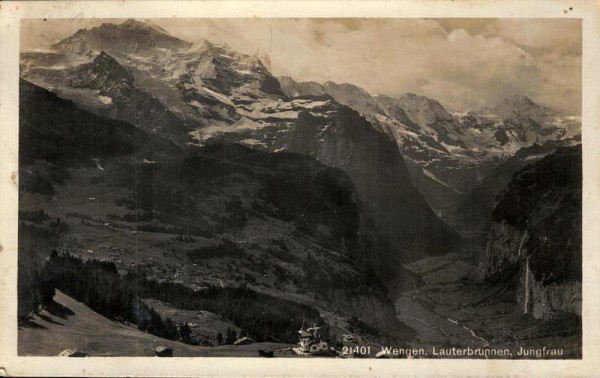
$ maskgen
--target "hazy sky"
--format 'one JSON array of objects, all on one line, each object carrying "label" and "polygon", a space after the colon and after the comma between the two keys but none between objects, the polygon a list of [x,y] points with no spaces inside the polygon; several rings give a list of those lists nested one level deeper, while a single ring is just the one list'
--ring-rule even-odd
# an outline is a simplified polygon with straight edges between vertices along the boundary
[{"label": "hazy sky", "polygon": [[[258,51],[269,56],[271,62],[265,62],[274,75],[288,75],[299,81],[313,80],[319,82],[330,80],[340,83],[347,82],[361,86],[371,93],[396,96],[406,92],[412,92],[437,99],[450,110],[468,110],[488,105],[509,94],[526,94],[536,101],[570,115],[579,115],[581,111],[581,22],[574,19],[218,19],[157,19],[151,20],[179,38],[192,42],[205,38],[213,42],[227,43],[236,50],[250,55]],[[22,45],[24,49],[47,47],[81,28],[89,28],[105,22],[121,22],[118,20],[79,19],[75,20],[22,21]]]}]

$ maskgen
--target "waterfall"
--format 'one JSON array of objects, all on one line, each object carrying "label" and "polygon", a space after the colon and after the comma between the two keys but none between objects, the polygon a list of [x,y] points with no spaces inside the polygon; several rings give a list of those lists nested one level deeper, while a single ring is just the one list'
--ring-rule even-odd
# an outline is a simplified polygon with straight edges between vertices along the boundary
[{"label": "waterfall", "polygon": [[527,230],[525,230],[520,241],[520,243],[518,249],[518,256],[521,256],[522,248],[524,242],[527,236]]},{"label": "waterfall", "polygon": [[528,313],[529,301],[530,292],[529,288],[530,276],[529,258],[528,256],[526,263],[525,283],[524,302],[524,313],[526,314]]}]

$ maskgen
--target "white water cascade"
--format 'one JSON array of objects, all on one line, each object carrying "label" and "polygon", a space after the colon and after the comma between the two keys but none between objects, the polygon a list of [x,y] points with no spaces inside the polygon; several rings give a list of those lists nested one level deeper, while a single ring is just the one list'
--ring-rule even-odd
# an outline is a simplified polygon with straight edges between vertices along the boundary
[{"label": "white water cascade", "polygon": [[524,313],[526,314],[528,313],[529,301],[530,292],[529,288],[530,276],[529,258],[528,256],[526,263],[525,283],[524,288]]},{"label": "white water cascade", "polygon": [[527,237],[527,230],[525,230],[520,241],[520,243],[518,249],[518,256],[521,256],[522,251],[522,247],[524,242]]}]

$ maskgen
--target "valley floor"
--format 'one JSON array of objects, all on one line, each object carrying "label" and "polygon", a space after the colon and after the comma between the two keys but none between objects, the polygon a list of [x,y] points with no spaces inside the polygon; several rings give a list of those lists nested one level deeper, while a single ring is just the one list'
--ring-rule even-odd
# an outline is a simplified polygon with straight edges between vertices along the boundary
[{"label": "valley floor", "polygon": [[[411,346],[415,348],[423,348],[427,354],[426,358],[459,358],[462,356],[442,355],[447,350],[469,348],[487,353],[489,358],[581,358],[581,329],[573,328],[572,321],[566,320],[547,321],[535,320],[523,314],[514,299],[515,292],[505,287],[479,284],[472,281],[470,277],[476,267],[462,255],[451,254],[442,256],[422,259],[405,267],[423,279],[424,285],[419,286],[415,283],[414,289],[405,292],[395,302],[398,318],[403,322],[417,331],[417,336]],[[521,356],[523,350],[543,351],[541,356]],[[544,347],[562,352],[562,356],[543,353]],[[474,355],[466,358],[486,358],[481,356]]]},{"label": "valley floor", "polygon": [[[514,292],[501,287],[473,283],[469,278],[475,267],[461,255],[451,254],[420,260],[405,267],[423,279],[424,284],[405,292],[395,303],[399,320],[416,331],[417,335],[409,345],[415,349],[422,349],[425,353],[416,358],[487,358],[506,358],[539,358],[566,359],[581,358],[581,331],[567,320],[547,321],[534,320],[522,314],[514,300]],[[289,348],[296,345],[276,343],[257,343],[240,346],[226,345],[211,347],[189,345],[160,338],[140,331],[134,326],[110,320],[94,312],[83,304],[58,291],[55,297],[56,309],[45,310],[19,325],[19,341],[18,350],[20,355],[55,355],[68,348],[84,350],[91,356],[154,356],[153,348],[162,345],[173,348],[176,357],[195,356],[223,356],[256,357],[260,349],[273,348],[277,357],[292,357]],[[382,345],[361,340],[357,334],[357,344],[349,343],[343,345],[354,346],[371,345],[371,358],[384,347],[401,347],[397,345]],[[544,347],[548,350],[562,351],[562,355],[543,354]],[[472,350],[473,355],[456,355],[456,350]],[[521,356],[522,350],[529,351],[529,355]],[[346,329],[338,329],[344,333],[351,333]],[[536,351],[541,351],[541,355],[535,356]]]}]

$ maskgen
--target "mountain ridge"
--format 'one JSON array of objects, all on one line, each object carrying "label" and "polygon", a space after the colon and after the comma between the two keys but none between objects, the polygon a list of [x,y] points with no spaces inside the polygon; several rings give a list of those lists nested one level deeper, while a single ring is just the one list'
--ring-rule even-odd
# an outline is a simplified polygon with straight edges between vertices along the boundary
[{"label": "mountain ridge", "polygon": [[138,53],[145,54],[156,48],[170,49],[174,48],[176,49],[189,48],[192,44],[172,36],[163,29],[145,22],[130,19],[120,24],[104,23],[99,26],[88,29],[81,29],[71,36],[64,39],[51,46],[53,49],[72,54],[88,55],[92,54],[94,50],[113,50],[122,53]]},{"label": "mountain ridge", "polygon": [[[325,145],[336,137],[330,132],[341,119],[352,119],[336,103],[348,106],[363,116],[367,125],[378,133],[372,136],[377,140],[394,139],[399,157],[407,161],[409,176],[399,171],[396,186],[409,188],[415,185],[428,201],[418,206],[432,208],[433,212],[425,217],[435,224],[439,215],[450,218],[459,197],[495,167],[507,149],[532,140],[532,133],[522,133],[523,127],[513,118],[506,126],[479,115],[469,114],[469,118],[454,117],[436,100],[413,94],[406,94],[397,98],[371,95],[363,89],[351,84],[339,84],[329,81],[322,85],[315,83],[301,84],[290,78],[276,79],[256,56],[244,55],[205,40],[198,44],[176,44],[172,50],[164,51],[155,48],[163,39],[150,39],[151,46],[146,49],[153,52],[156,62],[134,53],[126,53],[116,48],[116,60],[133,78],[132,90],[141,95],[133,102],[113,90],[111,95],[105,85],[86,85],[112,101],[105,109],[86,102],[86,98],[80,97],[83,106],[117,115],[154,133],[162,134],[166,131],[154,125],[167,124],[178,125],[169,137],[181,145],[194,144],[201,146],[211,139],[224,139],[266,151],[279,152],[288,150],[289,134],[310,115],[317,117],[315,132],[307,141],[312,147],[297,148],[305,153],[312,153],[334,166],[347,168],[351,153],[332,150],[323,155],[320,144]],[[141,31],[152,37],[162,33],[147,25],[130,22],[123,26],[106,25],[89,33],[104,36],[106,30],[116,33],[131,33],[133,42]],[[24,76],[34,76],[38,85],[63,85],[54,72],[28,69]],[[134,109],[147,108],[146,101],[157,103],[148,114],[132,113]],[[541,135],[541,130],[551,130],[547,137],[551,139],[555,129],[539,124],[535,135]],[[71,76],[86,64],[64,70],[64,76]],[[109,52],[102,50],[94,62],[108,60]],[[388,169],[387,161],[370,169]],[[363,180],[357,171],[352,180]],[[85,79],[93,75],[79,73]],[[379,153],[373,149],[369,153],[374,156]],[[521,99],[524,104],[531,106],[528,101]],[[414,190],[415,199],[421,195]],[[315,98],[325,95],[331,98]],[[365,143],[357,140],[351,143]]]},{"label": "mountain ridge", "polygon": [[[410,93],[395,97],[382,95],[372,96],[365,91],[349,84],[337,86],[338,91],[331,91],[332,83],[326,86],[313,82],[308,83],[296,82],[290,77],[282,77],[284,91],[289,95],[325,93],[343,104],[353,107],[369,120],[376,128],[386,133],[395,140],[410,169],[412,181],[426,198],[432,209],[454,227],[464,228],[465,225],[455,223],[459,218],[457,204],[462,201],[462,193],[468,193],[501,162],[521,149],[536,144],[559,141],[566,145],[578,143],[581,124],[535,103],[526,96],[509,96],[491,108],[473,112],[451,114],[436,100]],[[345,93],[338,93],[342,88],[353,88]],[[490,114],[493,110],[500,114]]]},{"label": "mountain ridge", "polygon": [[[350,176],[355,184],[365,179],[358,160],[338,149],[330,152],[316,147],[312,141],[309,147],[287,145],[298,123],[304,122],[304,115],[312,114],[320,119],[311,132],[311,139],[318,145],[327,145],[329,138],[349,147],[352,143],[369,164],[370,178],[381,183],[388,199],[400,195],[404,196],[384,205],[385,199],[378,199],[375,190],[360,191],[361,196],[368,195],[365,205],[378,226],[387,228],[383,235],[394,252],[387,267],[384,260],[378,262],[382,275],[389,279],[389,284],[395,287],[401,286],[401,263],[424,255],[441,253],[439,239],[448,248],[456,247],[461,238],[440,221],[414,188],[404,166],[403,158],[388,137],[348,107],[340,106],[331,98],[288,98],[281,90],[280,85],[256,56],[242,55],[205,41],[203,45],[169,55],[156,54],[161,65],[135,55],[110,55],[110,51],[98,52],[100,57],[91,62],[102,62],[110,56],[134,76],[127,88],[140,96],[119,96],[108,89],[122,86],[84,85],[104,96],[110,97],[112,102],[104,112],[115,115],[115,109],[123,109],[122,117],[152,133],[166,136],[181,146],[191,144],[202,147],[212,140],[235,142],[260,150],[274,152],[294,151],[312,155],[330,166],[350,170]],[[36,84],[64,86],[63,78],[81,76],[83,84],[90,78],[85,64],[57,71],[30,68],[25,72],[24,77],[34,76]],[[160,105],[165,103],[162,99],[170,98],[177,107],[159,108],[147,113],[134,113],[138,109],[148,109],[143,103],[145,96]],[[177,122],[166,123],[160,120],[163,113],[179,120],[179,139],[171,138],[160,125],[176,126]],[[375,147],[362,147],[363,139],[353,131],[355,127],[374,131],[367,133],[374,146],[385,145],[385,153]],[[396,218],[405,218],[412,212],[418,216],[419,222],[390,222]],[[190,120],[196,124],[181,123],[186,113],[179,110],[178,105],[195,114]],[[94,107],[85,98],[73,96],[74,101],[79,101],[83,106]],[[405,227],[398,237],[398,231],[391,228],[390,223]],[[418,241],[425,235],[431,236],[433,241]],[[394,185],[383,185],[386,176]],[[354,135],[343,142],[337,137]],[[341,133],[336,137],[333,130],[337,130]],[[365,95],[364,90],[352,86]],[[96,112],[102,111],[103,107],[97,107]]]}]

